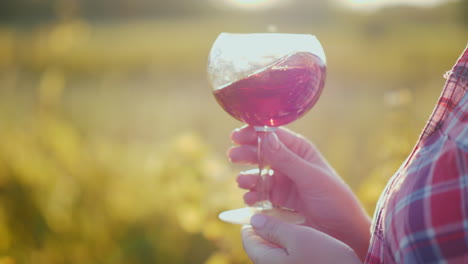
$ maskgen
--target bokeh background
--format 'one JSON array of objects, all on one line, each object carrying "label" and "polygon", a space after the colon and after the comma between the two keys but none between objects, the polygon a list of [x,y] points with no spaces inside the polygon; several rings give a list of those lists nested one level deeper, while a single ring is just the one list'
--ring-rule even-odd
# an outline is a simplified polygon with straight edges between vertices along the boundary
[{"label": "bokeh background", "polygon": [[224,153],[231,143],[227,135],[241,124],[226,114],[214,101],[206,76],[206,63],[211,44],[220,32],[265,32],[310,33],[319,36],[328,58],[328,80],[320,101],[307,115],[289,127],[311,139],[356,192],[370,215],[385,184],[409,153],[432,110],[444,84],[443,74],[449,70],[467,44],[468,28],[468,1],[302,0],[170,0],[2,0],[0,4],[0,264],[111,263],[205,263],[210,264],[249,263],[241,245],[239,227],[220,222],[216,215],[223,210],[242,206],[242,191],[238,190],[234,179],[238,171],[248,167],[229,165]]}]

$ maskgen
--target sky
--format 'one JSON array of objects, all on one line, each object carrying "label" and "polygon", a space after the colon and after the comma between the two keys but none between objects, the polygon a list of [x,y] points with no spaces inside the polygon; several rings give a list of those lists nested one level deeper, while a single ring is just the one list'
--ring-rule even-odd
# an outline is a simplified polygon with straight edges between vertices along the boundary
[{"label": "sky", "polygon": [[[339,4],[352,9],[359,10],[370,11],[378,9],[384,7],[388,6],[406,4],[404,5],[423,6],[421,7],[427,6],[428,7],[450,1],[457,1],[455,0],[332,0]],[[263,9],[271,7],[275,7],[279,5],[286,4],[292,0],[225,0],[227,4],[237,8],[246,9]]]},{"label": "sky", "polygon": [[400,4],[408,5],[426,7],[428,7],[454,0],[334,0],[345,6],[353,9],[362,10],[375,10],[383,7],[395,5],[402,5]]}]

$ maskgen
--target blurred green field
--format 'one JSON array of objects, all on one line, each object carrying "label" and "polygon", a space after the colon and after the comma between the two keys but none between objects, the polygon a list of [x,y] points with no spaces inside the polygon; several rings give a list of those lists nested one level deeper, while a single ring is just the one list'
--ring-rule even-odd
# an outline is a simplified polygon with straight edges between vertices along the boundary
[{"label": "blurred green field", "polygon": [[[261,32],[270,27],[264,20],[213,17],[199,19],[168,19],[117,21],[88,21],[79,19],[30,25],[3,24],[0,29],[0,263],[205,263],[209,264],[248,263],[240,242],[239,227],[222,223],[216,218],[219,212],[242,205],[242,191],[238,190],[234,180],[236,173],[246,167],[229,165],[224,153],[230,145],[229,132],[242,125],[224,113],[212,97],[206,78],[206,61],[211,44],[220,32]],[[406,11],[391,10],[373,15],[337,14],[333,23],[312,24],[294,22],[275,24],[281,32],[314,33],[321,41],[328,58],[328,79],[320,101],[306,116],[289,126],[312,140],[357,193],[370,215],[385,184],[409,153],[432,110],[444,84],[443,74],[450,69],[466,45],[467,26],[442,15],[431,17],[441,10],[410,10]],[[453,7],[445,7],[444,12],[452,12]]]}]

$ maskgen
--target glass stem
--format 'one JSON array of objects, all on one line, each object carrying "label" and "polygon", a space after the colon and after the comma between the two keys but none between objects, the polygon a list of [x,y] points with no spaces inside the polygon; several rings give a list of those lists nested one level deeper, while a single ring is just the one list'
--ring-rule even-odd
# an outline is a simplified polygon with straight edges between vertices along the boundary
[{"label": "glass stem", "polygon": [[257,138],[258,142],[257,147],[258,173],[258,178],[256,190],[258,195],[258,201],[255,206],[264,209],[271,209],[272,205],[269,199],[269,189],[268,182],[267,178],[269,174],[268,172],[268,168],[265,167],[263,156],[263,148],[262,144],[266,136],[276,130],[275,128],[267,127],[255,127],[257,134]]}]

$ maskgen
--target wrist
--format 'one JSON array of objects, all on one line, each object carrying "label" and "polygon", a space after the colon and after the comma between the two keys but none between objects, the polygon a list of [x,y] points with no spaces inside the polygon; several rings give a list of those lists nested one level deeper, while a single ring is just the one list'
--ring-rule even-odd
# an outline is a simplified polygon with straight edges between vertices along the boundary
[{"label": "wrist", "polygon": [[371,234],[370,230],[371,222],[370,218],[364,212],[362,218],[359,222],[358,221],[354,227],[350,227],[348,231],[344,236],[343,242],[350,246],[354,251],[361,261],[364,261],[365,257],[366,257],[369,246]]},{"label": "wrist", "polygon": [[344,226],[340,229],[342,238],[341,240],[352,248],[361,261],[365,260],[368,250],[370,242],[371,233],[370,229],[372,224],[370,218],[355,195],[352,192],[350,188],[346,185],[349,197],[343,197],[343,201],[350,201],[347,205],[347,210],[344,215],[348,216],[348,226]]}]

